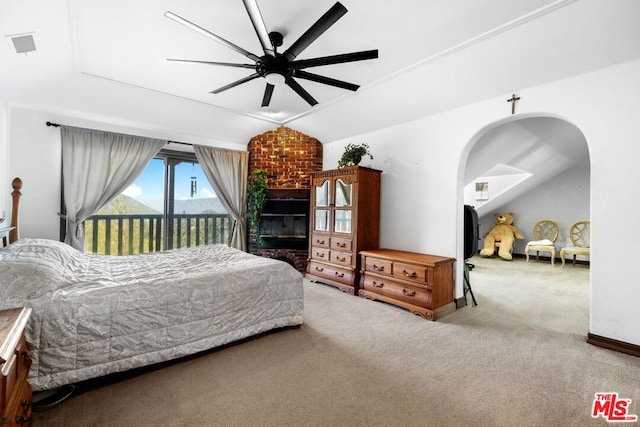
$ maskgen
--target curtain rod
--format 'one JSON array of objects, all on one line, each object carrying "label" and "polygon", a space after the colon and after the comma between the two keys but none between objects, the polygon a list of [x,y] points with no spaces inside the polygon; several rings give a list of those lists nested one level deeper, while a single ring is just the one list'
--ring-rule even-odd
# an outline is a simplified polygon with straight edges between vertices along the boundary
[{"label": "curtain rod", "polygon": [[[193,144],[189,143],[174,141],[172,141],[168,140],[167,143],[184,145],[191,146],[193,146]],[[46,124],[46,126],[51,126],[56,127],[56,128],[61,126],[60,124],[47,121]]]}]

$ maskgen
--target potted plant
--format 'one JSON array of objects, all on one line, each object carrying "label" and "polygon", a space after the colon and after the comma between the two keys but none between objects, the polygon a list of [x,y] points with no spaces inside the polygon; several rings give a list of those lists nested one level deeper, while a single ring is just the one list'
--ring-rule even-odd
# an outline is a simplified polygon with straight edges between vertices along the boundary
[{"label": "potted plant", "polygon": [[338,167],[341,168],[347,166],[358,165],[361,161],[364,156],[368,155],[372,159],[374,158],[369,151],[369,145],[365,143],[358,145],[350,143],[346,145],[345,150],[340,159],[338,163]]},{"label": "potted plant", "polygon": [[267,172],[262,169],[254,169],[248,178],[247,187],[247,197],[248,209],[247,214],[250,231],[256,236],[256,241],[259,245],[263,243],[258,231],[261,212],[266,200],[268,190],[267,179]]}]

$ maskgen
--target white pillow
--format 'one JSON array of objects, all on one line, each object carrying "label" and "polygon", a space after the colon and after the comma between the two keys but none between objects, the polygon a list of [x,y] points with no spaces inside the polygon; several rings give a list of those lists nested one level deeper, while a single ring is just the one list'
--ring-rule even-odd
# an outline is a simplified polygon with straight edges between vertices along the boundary
[{"label": "white pillow", "polygon": [[0,275],[2,279],[0,287],[0,299],[15,299],[20,300],[37,298],[64,285],[67,275],[66,268],[69,250],[63,246],[66,246],[72,251],[76,250],[59,242],[51,245],[49,240],[21,239],[0,250]]}]

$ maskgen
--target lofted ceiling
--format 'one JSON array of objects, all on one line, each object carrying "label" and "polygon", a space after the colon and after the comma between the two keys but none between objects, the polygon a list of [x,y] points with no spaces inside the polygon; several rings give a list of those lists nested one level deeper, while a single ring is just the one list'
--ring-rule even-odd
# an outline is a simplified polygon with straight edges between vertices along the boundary
[{"label": "lofted ceiling", "polygon": [[[590,161],[588,147],[584,134],[575,126],[561,119],[546,117],[528,117],[496,126],[480,138],[470,151],[465,169],[465,204],[474,204],[479,216],[495,211],[516,198],[526,194],[537,186],[571,168],[577,166],[589,168]],[[491,198],[486,202],[475,202],[475,182],[493,181],[498,185],[491,185]]]},{"label": "lofted ceiling", "polygon": [[[209,92],[253,73],[250,69],[166,61],[170,58],[250,64],[245,56],[164,16],[168,10],[261,57],[263,52],[242,0],[208,1],[200,0],[110,1],[88,0],[24,0],[0,2],[0,34],[7,39],[0,47],[0,98],[11,105],[25,105],[60,114],[147,129],[157,134],[176,134],[243,144],[255,135],[284,124],[327,143],[392,125],[518,90],[640,57],[640,29],[634,17],[640,16],[640,1],[616,0],[614,4],[597,0],[409,0],[393,2],[381,0],[340,0],[349,11],[297,57],[303,59],[376,49],[380,58],[312,68],[314,73],[360,85],[356,92],[306,80],[297,80],[319,103],[312,107],[286,85],[276,85],[269,107],[260,107],[266,83],[262,77],[214,95]],[[283,52],[336,3],[332,0],[257,0],[267,30],[284,34]],[[32,33],[37,50],[27,54],[14,53],[9,36]]]}]

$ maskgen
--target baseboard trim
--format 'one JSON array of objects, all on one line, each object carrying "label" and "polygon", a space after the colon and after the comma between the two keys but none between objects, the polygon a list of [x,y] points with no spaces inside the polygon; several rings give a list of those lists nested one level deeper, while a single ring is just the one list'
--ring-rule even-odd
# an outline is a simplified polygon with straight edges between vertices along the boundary
[{"label": "baseboard trim", "polygon": [[[590,266],[590,260],[575,260],[575,264]],[[550,262],[550,256],[539,255],[538,261],[545,262]],[[512,255],[514,259],[515,258],[526,259],[526,254],[513,253]],[[573,264],[573,260],[567,258],[565,261],[565,265],[569,265]],[[561,264],[562,260],[558,257],[555,257],[555,264]],[[530,255],[530,261],[536,261],[535,255]]]},{"label": "baseboard trim", "polygon": [[467,306],[467,302],[465,298],[466,297],[460,297],[455,299],[455,304],[457,309]]},{"label": "baseboard trim", "polygon": [[593,334],[588,333],[587,338],[587,343],[597,346],[617,351],[635,356],[640,358],[640,346]]}]

